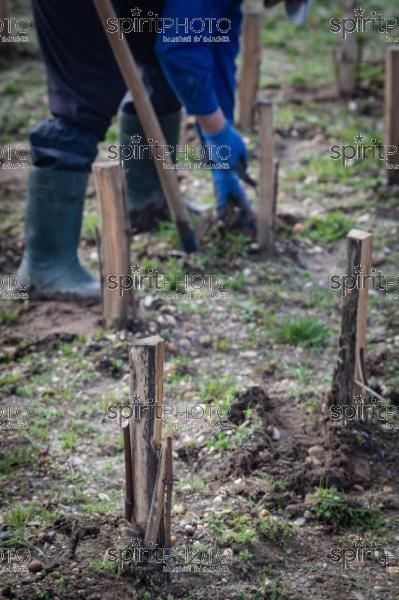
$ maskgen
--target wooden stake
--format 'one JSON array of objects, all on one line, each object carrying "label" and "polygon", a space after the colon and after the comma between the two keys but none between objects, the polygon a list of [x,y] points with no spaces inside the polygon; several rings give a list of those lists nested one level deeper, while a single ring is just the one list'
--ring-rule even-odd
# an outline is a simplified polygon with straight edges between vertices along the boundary
[{"label": "wooden stake", "polygon": [[354,289],[347,289],[343,298],[341,334],[339,344],[339,355],[338,364],[333,375],[332,404],[340,406],[353,404],[353,396],[363,389],[357,382],[367,385],[367,381],[364,364],[366,341],[367,311],[368,283],[367,277],[371,268],[372,234],[354,229],[347,235],[347,254],[348,260],[347,273],[352,279],[348,281],[348,285]]},{"label": "wooden stake", "polygon": [[130,431],[129,421],[126,421],[122,426],[124,442],[125,468],[125,517],[129,524],[132,520],[133,512],[133,484],[134,478],[132,458]]},{"label": "wooden stake", "polygon": [[155,544],[158,538],[164,509],[165,493],[166,456],[166,448],[161,448],[160,457],[154,487],[147,525],[144,539],[145,545]]},{"label": "wooden stake", "polygon": [[260,189],[258,212],[258,223],[257,227],[258,243],[260,249],[266,250],[268,254],[272,254],[274,250],[275,236],[276,191],[277,189],[275,179],[276,169],[274,159],[273,116],[273,105],[271,101],[267,100],[263,100],[258,103],[260,114]]},{"label": "wooden stake", "polygon": [[[107,37],[127,87],[133,97],[136,110],[147,139],[154,139],[159,146],[166,146],[166,140],[140,75],[138,67],[126,39],[110,32],[108,26],[109,21],[117,22],[117,17],[111,0],[93,0]],[[164,161],[154,160],[155,165],[171,216],[177,227],[185,252],[194,252],[197,248],[195,235],[189,223],[187,209],[181,197],[177,175],[170,156],[166,156]],[[167,168],[163,168],[166,162]]]},{"label": "wooden stake", "polygon": [[131,275],[130,268],[128,222],[122,190],[122,179],[120,166],[111,162],[94,164],[93,170],[100,211],[102,227],[102,235],[101,244],[102,254],[101,258],[103,283],[103,317],[107,327],[125,328],[129,303],[129,294],[123,292],[120,287],[115,290],[108,288],[107,281],[108,276],[116,276],[119,283],[119,278]]},{"label": "wooden stake", "polygon": [[[353,95],[356,90],[358,82],[359,55],[358,34],[357,30],[351,33],[347,33],[345,38],[341,42],[341,47],[336,59],[337,63],[338,86],[340,94],[344,97],[349,97]],[[340,2],[344,12],[344,18],[353,19],[354,10],[356,6],[356,0],[342,0]]]},{"label": "wooden stake", "polygon": [[385,143],[386,153],[385,152],[386,163],[392,167],[386,169],[387,173],[388,185],[394,185],[399,184],[399,82],[399,47],[388,47],[386,55],[385,94]]},{"label": "wooden stake", "polygon": [[130,427],[133,471],[135,476],[133,495],[133,515],[134,521],[142,531],[146,532],[154,490],[154,486],[158,472],[162,430],[162,420],[156,417],[162,415],[163,395],[163,377],[164,341],[158,336],[135,341],[129,345],[130,375],[131,396],[138,402],[139,416],[134,415],[130,420]]},{"label": "wooden stake", "polygon": [[167,437],[166,458],[165,480],[166,488],[166,494],[164,515],[165,519],[165,543],[166,547],[171,548],[171,516],[172,512],[173,490],[173,458],[172,441],[172,437]]},{"label": "wooden stake", "polygon": [[240,72],[239,85],[239,124],[242,129],[248,129],[253,128],[254,120],[254,114],[259,86],[262,44],[261,43],[261,36],[263,20],[263,15],[256,13],[246,13],[243,22],[242,45],[242,64]]}]

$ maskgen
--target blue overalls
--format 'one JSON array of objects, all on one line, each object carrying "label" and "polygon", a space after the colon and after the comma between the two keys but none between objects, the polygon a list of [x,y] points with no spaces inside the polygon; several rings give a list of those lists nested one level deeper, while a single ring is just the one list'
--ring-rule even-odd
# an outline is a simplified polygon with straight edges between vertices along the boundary
[{"label": "blue overalls", "polygon": [[[102,140],[126,92],[126,88],[91,0],[33,0],[34,15],[43,58],[47,71],[49,103],[53,118],[42,122],[31,133],[32,156],[35,165],[52,167],[61,170],[89,171],[97,153],[97,143]],[[118,16],[127,19],[154,14],[162,16],[155,28],[129,33],[126,38],[140,67],[155,110],[160,115],[178,110],[182,103],[190,114],[210,114],[220,105],[229,121],[233,119],[235,83],[235,60],[238,53],[241,18],[241,0],[164,0],[113,0]],[[193,23],[183,41],[178,39],[179,34],[172,33],[171,23],[190,23],[193,18]],[[127,104],[125,110],[134,112],[134,106]],[[201,36],[202,21],[208,23]],[[228,41],[216,41],[224,36]]]}]

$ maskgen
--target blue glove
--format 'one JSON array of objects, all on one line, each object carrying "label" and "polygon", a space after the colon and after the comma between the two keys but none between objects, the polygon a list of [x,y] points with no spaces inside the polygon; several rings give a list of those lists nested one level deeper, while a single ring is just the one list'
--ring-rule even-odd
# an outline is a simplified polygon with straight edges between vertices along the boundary
[{"label": "blue glove", "polygon": [[240,183],[238,176],[233,171],[226,169],[213,169],[212,174],[217,194],[217,210],[219,219],[225,220],[227,200],[233,196],[240,200],[240,204],[245,207],[250,211],[250,203],[243,188]]},{"label": "blue glove", "polygon": [[236,129],[228,121],[224,129],[217,133],[211,133],[203,132],[203,134],[206,144],[211,147],[211,156],[214,163],[225,163],[229,165],[230,169],[237,171],[240,163],[246,170],[247,162],[247,152],[245,144],[242,138]]}]

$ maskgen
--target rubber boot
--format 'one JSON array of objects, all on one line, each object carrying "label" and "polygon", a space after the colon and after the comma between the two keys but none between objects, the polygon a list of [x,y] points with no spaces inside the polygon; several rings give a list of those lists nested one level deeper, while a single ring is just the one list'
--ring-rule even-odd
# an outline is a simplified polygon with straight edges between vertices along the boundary
[{"label": "rubber boot", "polygon": [[28,276],[32,289],[37,296],[47,298],[63,295],[81,298],[100,298],[100,282],[81,267],[77,254],[82,222],[84,200],[88,177],[88,173],[72,171],[63,171],[33,166],[30,171],[26,212],[25,218],[26,244],[24,255],[18,274]]},{"label": "rubber boot", "polygon": [[[123,161],[126,185],[126,198],[127,210],[133,232],[150,231],[155,227],[158,221],[170,218],[168,209],[154,162],[151,157],[147,156],[143,158],[133,158]],[[146,144],[146,138],[136,113],[122,112],[120,142],[122,146],[132,145],[131,137],[138,136],[142,138],[142,144]],[[167,144],[175,149],[179,141],[181,118],[181,110],[158,116],[159,122],[165,136]],[[172,155],[175,159],[176,152]]]}]

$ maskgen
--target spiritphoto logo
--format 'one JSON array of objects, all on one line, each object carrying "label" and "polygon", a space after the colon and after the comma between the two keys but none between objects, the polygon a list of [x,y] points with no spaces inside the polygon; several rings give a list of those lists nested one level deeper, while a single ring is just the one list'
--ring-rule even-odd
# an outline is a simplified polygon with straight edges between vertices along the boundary
[{"label": "spiritphoto logo", "polygon": [[155,269],[149,268],[144,268],[137,264],[131,267],[131,275],[118,276],[109,274],[106,278],[106,285],[109,290],[117,292],[121,297],[127,294],[140,290],[148,290],[160,292],[162,299],[170,301],[173,300],[184,301],[225,300],[230,297],[229,290],[231,290],[232,284],[231,277],[223,274],[204,274],[200,273],[186,274],[173,272],[164,274]]},{"label": "spiritphoto logo", "polygon": [[143,137],[137,134],[130,138],[130,144],[112,144],[107,147],[108,154],[107,155],[108,160],[124,161],[150,159],[162,162],[164,169],[174,170],[227,169],[230,167],[227,162],[230,158],[232,153],[231,147],[227,145],[208,145],[198,144],[190,146],[189,144],[175,146],[166,144],[161,144],[152,138],[142,143]]},{"label": "spiritphoto logo", "polygon": [[372,289],[378,292],[384,292],[387,299],[393,299],[399,295],[395,292],[399,287],[399,274],[385,274],[373,268],[370,269],[370,273],[367,272],[366,267],[360,264],[355,266],[353,270],[353,274],[335,274],[330,276],[330,288],[334,291],[341,291],[343,297],[354,290]]},{"label": "spiritphoto logo", "polygon": [[3,145],[0,144],[0,168],[5,170],[22,169],[29,169],[31,162],[31,152],[29,146],[25,144],[11,145],[13,144]]},{"label": "spiritphoto logo", "polygon": [[164,547],[151,543],[145,544],[142,538],[132,538],[124,545],[116,546],[108,548],[105,554],[105,558],[109,563],[117,565],[119,571],[135,565],[163,565],[163,571],[168,573],[213,574],[225,574],[230,571],[233,558],[233,553],[231,549],[203,544],[194,544],[178,545],[171,547]]},{"label": "spiritphoto logo", "polygon": [[6,548],[0,546],[0,574],[6,575],[7,574],[28,574],[29,572],[28,568],[31,561],[31,554],[29,549],[25,547],[15,548]]},{"label": "spiritphoto logo", "polygon": [[31,414],[30,407],[25,405],[20,405],[16,406],[12,405],[0,405],[0,430],[25,430],[29,429],[30,424]]},{"label": "spiritphoto logo", "polygon": [[374,137],[370,137],[370,143],[367,143],[368,137],[363,135],[359,134],[353,137],[355,144],[335,145],[330,146],[330,154],[332,159],[341,161],[343,166],[347,166],[359,161],[370,159],[377,160],[385,162],[385,168],[391,170],[399,169],[399,154],[397,145],[386,145],[380,140]]},{"label": "spiritphoto logo", "polygon": [[29,36],[32,26],[32,19],[25,17],[11,17],[0,19],[0,41],[4,43],[25,43],[29,41]]},{"label": "spiritphoto logo", "polygon": [[0,275],[0,298],[3,300],[15,300],[24,301],[29,299],[29,290],[31,286],[30,277],[27,275]]},{"label": "spiritphoto logo", "polygon": [[[399,19],[396,17],[386,17],[374,10],[371,11],[369,17],[363,8],[359,7],[354,9],[354,17],[332,18],[330,21],[330,31],[333,33],[341,33],[342,39],[346,39],[348,35],[355,33],[362,33],[369,32],[387,34],[397,29],[399,24]],[[386,35],[386,42],[398,42],[399,38],[393,37]]]},{"label": "spiritphoto logo", "polygon": [[398,548],[389,548],[375,542],[368,543],[364,540],[360,538],[354,541],[353,546],[337,546],[330,549],[329,560],[335,565],[340,564],[345,571],[354,564],[366,564],[373,563],[385,567],[388,572],[395,572],[399,565],[398,558]]},{"label": "spiritphoto logo", "polygon": [[356,423],[378,423],[383,424],[390,429],[399,429],[399,425],[395,421],[399,414],[399,409],[394,405],[389,404],[384,400],[371,394],[364,394],[353,395],[353,404],[349,405],[342,405],[330,406],[330,417],[332,421],[338,422],[344,427]]},{"label": "spiritphoto logo", "polygon": [[230,39],[228,35],[231,29],[231,20],[223,17],[219,18],[198,16],[193,18],[182,18],[160,17],[159,14],[149,11],[144,15],[143,10],[138,7],[131,9],[130,17],[110,18],[107,21],[107,29],[109,33],[116,34],[122,39],[127,35],[147,32],[151,33],[162,34],[164,42],[179,42],[194,43],[206,42],[210,43],[221,42],[228,42]]},{"label": "spiritphoto logo", "polygon": [[136,421],[146,419],[153,421],[158,420],[162,421],[168,429],[172,431],[191,430],[224,430],[231,429],[231,424],[228,422],[231,415],[231,410],[229,406],[225,406],[220,403],[216,405],[212,402],[208,404],[186,404],[175,406],[164,402],[160,407],[154,399],[150,398],[146,401],[142,401],[141,397],[136,394],[130,398],[129,402],[109,405],[106,409],[106,414],[109,419],[117,421],[121,426],[127,420],[132,419]]}]

